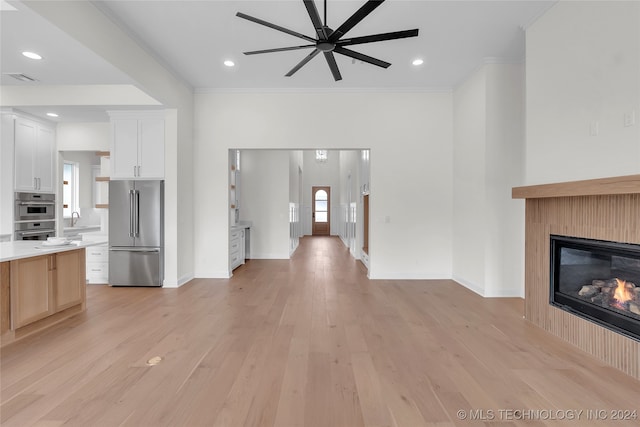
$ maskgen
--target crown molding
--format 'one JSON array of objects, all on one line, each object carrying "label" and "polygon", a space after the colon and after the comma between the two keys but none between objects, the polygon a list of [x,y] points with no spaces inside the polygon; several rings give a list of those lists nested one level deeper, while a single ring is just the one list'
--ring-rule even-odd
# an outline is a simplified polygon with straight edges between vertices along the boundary
[{"label": "crown molding", "polygon": [[347,94],[352,93],[383,93],[387,94],[392,93],[452,93],[453,88],[196,88],[194,91],[195,94],[270,94],[305,93],[310,94],[343,93]]}]

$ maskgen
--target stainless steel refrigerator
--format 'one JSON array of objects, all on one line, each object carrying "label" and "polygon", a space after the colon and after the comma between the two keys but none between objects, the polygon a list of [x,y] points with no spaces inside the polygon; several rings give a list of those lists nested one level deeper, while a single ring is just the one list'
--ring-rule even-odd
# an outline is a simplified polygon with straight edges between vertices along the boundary
[{"label": "stainless steel refrigerator", "polygon": [[164,181],[153,181],[132,180],[128,181],[110,181],[109,186],[109,285],[114,286],[162,286],[164,269],[164,213]]}]

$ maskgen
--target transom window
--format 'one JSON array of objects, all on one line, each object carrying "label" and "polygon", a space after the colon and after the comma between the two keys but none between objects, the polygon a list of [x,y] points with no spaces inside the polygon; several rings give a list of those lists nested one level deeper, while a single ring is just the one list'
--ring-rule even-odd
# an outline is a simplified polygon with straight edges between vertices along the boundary
[{"label": "transom window", "polygon": [[328,150],[316,150],[315,159],[319,162],[326,162],[328,159]]}]

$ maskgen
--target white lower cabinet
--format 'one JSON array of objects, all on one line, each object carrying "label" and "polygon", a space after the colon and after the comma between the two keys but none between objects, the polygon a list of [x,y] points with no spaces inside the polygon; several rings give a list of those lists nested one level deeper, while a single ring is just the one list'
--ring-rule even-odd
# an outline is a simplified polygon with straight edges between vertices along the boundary
[{"label": "white lower cabinet", "polygon": [[245,256],[244,237],[245,229],[232,229],[230,235],[229,257],[230,259],[230,269],[232,270],[245,263]]},{"label": "white lower cabinet", "polygon": [[108,278],[109,266],[108,262],[109,258],[108,245],[101,245],[99,246],[86,247],[86,268],[87,282],[93,284],[108,284]]}]

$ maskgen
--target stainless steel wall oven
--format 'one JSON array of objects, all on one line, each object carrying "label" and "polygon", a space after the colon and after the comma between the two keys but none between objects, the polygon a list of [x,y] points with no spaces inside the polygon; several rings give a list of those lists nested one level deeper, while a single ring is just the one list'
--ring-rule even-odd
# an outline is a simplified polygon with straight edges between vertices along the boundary
[{"label": "stainless steel wall oven", "polygon": [[15,205],[14,220],[15,240],[47,240],[48,237],[55,236],[55,194],[31,193],[15,193]]}]

